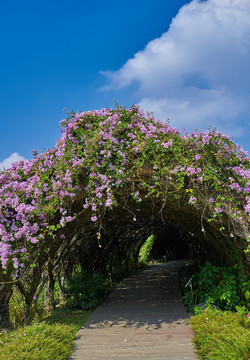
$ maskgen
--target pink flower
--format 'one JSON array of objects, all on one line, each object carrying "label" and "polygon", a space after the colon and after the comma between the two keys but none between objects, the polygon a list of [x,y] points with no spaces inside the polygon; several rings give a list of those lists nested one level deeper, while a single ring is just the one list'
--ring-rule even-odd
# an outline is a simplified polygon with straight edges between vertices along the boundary
[{"label": "pink flower", "polygon": [[111,207],[112,203],[112,199],[110,198],[109,197],[106,201],[105,206],[110,207]]},{"label": "pink flower", "polygon": [[97,215],[96,217],[95,215],[91,217],[91,219],[94,223],[95,222],[98,220]]},{"label": "pink flower", "polygon": [[88,208],[89,205],[88,200],[86,197],[85,201],[85,205],[84,203],[83,208],[86,208],[84,209]]},{"label": "pink flower", "polygon": [[242,191],[242,187],[236,182],[235,182],[231,184],[230,187],[231,188],[236,190],[237,192],[238,193]]},{"label": "pink flower", "polygon": [[17,269],[19,264],[17,258],[13,258],[13,262],[14,268],[16,268]]},{"label": "pink flower", "polygon": [[216,213],[219,214],[223,211],[223,210],[217,207],[215,210]]},{"label": "pink flower", "polygon": [[115,170],[115,168],[110,162],[109,166],[111,170]]},{"label": "pink flower", "polygon": [[246,206],[244,207],[246,212],[250,213],[250,203],[246,204],[248,205],[244,205]]},{"label": "pink flower", "polygon": [[191,204],[195,204],[196,201],[196,197],[190,197],[189,202]]},{"label": "pink flower", "polygon": [[161,144],[164,148],[168,148],[173,146],[173,141],[171,138],[169,141],[165,143],[161,143]]}]

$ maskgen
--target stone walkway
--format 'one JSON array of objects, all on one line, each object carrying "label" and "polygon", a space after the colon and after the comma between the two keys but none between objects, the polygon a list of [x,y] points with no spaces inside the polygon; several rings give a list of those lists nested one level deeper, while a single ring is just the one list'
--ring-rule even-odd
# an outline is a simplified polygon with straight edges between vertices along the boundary
[{"label": "stone walkway", "polygon": [[121,284],[100,307],[98,307],[76,336],[75,347],[71,360],[133,360],[137,359],[144,360],[189,360],[198,359],[193,350],[192,342],[193,332],[187,323],[188,317],[182,301],[178,283],[178,270],[186,261],[173,261],[163,264],[158,264],[147,270],[136,274],[125,280]]}]

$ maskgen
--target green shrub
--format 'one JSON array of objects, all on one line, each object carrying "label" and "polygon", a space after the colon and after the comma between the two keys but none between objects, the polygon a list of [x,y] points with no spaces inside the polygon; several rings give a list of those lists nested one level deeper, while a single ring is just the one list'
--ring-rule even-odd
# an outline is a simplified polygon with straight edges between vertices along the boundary
[{"label": "green shrub", "polygon": [[107,296],[111,292],[114,287],[114,283],[107,277],[103,275],[97,274],[91,277],[82,271],[78,273],[71,276],[67,279],[67,285],[65,291],[67,302],[68,307],[75,309],[93,309],[97,307]]},{"label": "green shrub", "polygon": [[139,256],[138,258],[139,262],[145,262],[147,261],[149,256],[152,249],[155,238],[154,234],[153,236],[152,234],[145,242],[142,246],[139,252]]},{"label": "green shrub", "polygon": [[248,360],[250,356],[250,321],[246,315],[246,307],[243,312],[242,307],[237,309],[241,310],[237,313],[214,310],[208,307],[208,308],[200,314],[191,318],[190,322],[196,334],[194,338],[194,342],[201,359],[212,360]]},{"label": "green shrub", "polygon": [[[250,282],[247,273],[242,264],[230,264],[226,266],[216,266],[207,261],[204,266],[199,266],[199,270],[192,274],[187,274],[181,282],[183,293],[183,299],[188,311],[192,311],[197,303],[206,303],[208,302],[213,303],[224,310],[235,310],[237,306],[249,306],[249,292]],[[188,286],[184,286],[190,278],[191,280]]]}]

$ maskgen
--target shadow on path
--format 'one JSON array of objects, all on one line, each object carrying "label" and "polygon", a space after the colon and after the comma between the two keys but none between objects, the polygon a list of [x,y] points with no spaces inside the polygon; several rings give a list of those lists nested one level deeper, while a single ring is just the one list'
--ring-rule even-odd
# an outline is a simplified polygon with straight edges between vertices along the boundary
[{"label": "shadow on path", "polygon": [[188,316],[182,301],[178,281],[178,269],[187,262],[183,260],[156,265],[147,270],[137,273],[123,281],[119,287],[115,290],[101,306],[97,308],[81,330],[77,334],[75,341],[75,348],[71,360],[94,360],[115,359],[130,360],[134,359],[149,360],[167,359],[172,360],[197,359],[193,351],[192,341],[193,333],[188,323]]}]

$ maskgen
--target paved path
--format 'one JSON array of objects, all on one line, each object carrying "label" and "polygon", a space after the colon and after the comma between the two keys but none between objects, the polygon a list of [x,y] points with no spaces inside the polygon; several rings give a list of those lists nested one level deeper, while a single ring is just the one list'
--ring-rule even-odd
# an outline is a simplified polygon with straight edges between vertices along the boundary
[{"label": "paved path", "polygon": [[187,323],[188,317],[183,304],[177,278],[179,269],[186,261],[173,261],[163,264],[158,264],[147,270],[136,274],[125,280],[121,284],[100,307],[98,307],[76,336],[75,347],[71,360],[133,360],[137,359],[144,360],[185,360],[198,359],[194,353],[192,344],[193,332]]}]

